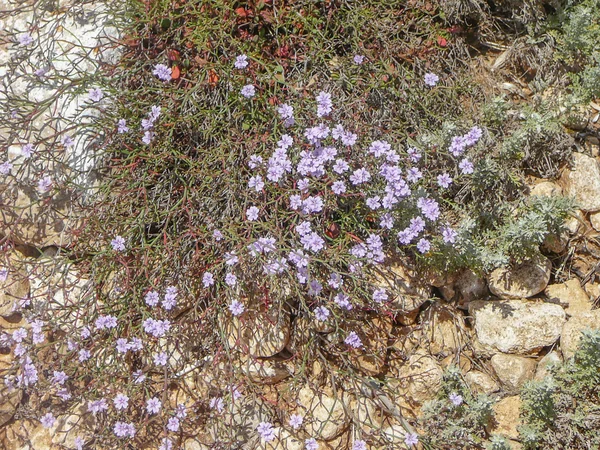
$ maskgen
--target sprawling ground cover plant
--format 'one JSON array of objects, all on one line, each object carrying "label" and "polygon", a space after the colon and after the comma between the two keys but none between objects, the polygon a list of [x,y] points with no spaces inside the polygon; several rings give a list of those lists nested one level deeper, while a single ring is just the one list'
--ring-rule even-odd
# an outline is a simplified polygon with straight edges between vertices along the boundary
[{"label": "sprawling ground cover plant", "polygon": [[[297,388],[316,374],[313,363],[318,360],[334,387],[363,384],[365,361],[376,361],[388,345],[377,318],[397,319],[412,309],[412,302],[393,285],[399,263],[415,266],[422,281],[432,270],[493,267],[534,253],[549,232],[557,233],[570,204],[562,199],[523,201],[523,159],[533,172],[548,129],[554,142],[564,142],[555,117],[537,116],[522,122],[515,115],[493,120],[480,109],[487,97],[460,59],[467,56],[467,37],[445,23],[440,11],[429,5],[371,1],[358,4],[298,1],[281,7],[268,2],[158,1],[128,3],[124,56],[108,83],[100,77],[79,80],[92,108],[100,112],[91,129],[100,142],[94,183],[83,198],[86,214],[73,243],[64,249],[90,285],[74,303],[27,298],[17,307],[33,325],[3,337],[3,343],[16,357],[6,385],[45,399],[38,410],[25,413],[50,428],[56,425],[58,417],[78,405],[91,414],[74,446],[155,445],[167,450],[196,432],[199,424],[214,426],[217,444],[232,449],[240,439],[234,426],[224,428],[219,419],[242,402],[259,403],[261,390],[247,373],[247,366],[275,354],[299,368],[283,398],[295,400]],[[252,439],[275,440],[277,424],[292,429],[309,449],[316,445],[301,424],[311,422],[311,411],[285,418],[283,405],[274,405],[277,414],[252,429]],[[284,349],[267,349],[272,336],[292,319],[309,324],[301,340]],[[185,382],[197,368],[213,367],[222,376],[205,382],[211,388],[196,392]],[[482,425],[489,408],[483,402],[481,417],[458,419],[460,428],[475,428],[474,443],[486,437]],[[365,434],[357,422],[353,438],[356,450],[383,440],[376,432]],[[44,175],[37,182],[38,191],[52,195],[58,183]],[[448,392],[453,406],[476,401],[461,392]],[[75,127],[59,138],[63,149],[71,147],[78,131]],[[557,150],[559,156],[541,161],[552,168],[566,155],[566,143]],[[420,437],[406,422],[406,445],[414,445]],[[495,102],[498,115],[515,106],[503,100]],[[29,46],[32,38],[21,34],[14,45]],[[176,386],[187,391],[184,400],[173,398]],[[2,173],[10,176],[11,160],[2,164]],[[21,151],[26,156],[35,150],[26,144]],[[453,421],[447,402],[440,406]]]}]

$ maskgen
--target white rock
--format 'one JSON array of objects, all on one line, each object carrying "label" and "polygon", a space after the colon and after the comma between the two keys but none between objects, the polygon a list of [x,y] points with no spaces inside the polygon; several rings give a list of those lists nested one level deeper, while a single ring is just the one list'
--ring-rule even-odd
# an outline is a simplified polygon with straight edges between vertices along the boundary
[{"label": "white rock", "polygon": [[526,381],[531,380],[534,376],[535,370],[537,365],[534,359],[513,355],[498,353],[491,358],[491,364],[498,378],[509,391],[518,391]]},{"label": "white rock", "polygon": [[344,403],[341,398],[342,392],[333,393],[331,389],[327,387],[319,390],[315,390],[307,386],[301,389],[298,396],[298,402],[305,410],[305,429],[309,436],[327,441],[332,439],[341,434],[348,424],[348,417],[344,407]]},{"label": "white rock", "polygon": [[590,311],[592,308],[592,304],[588,295],[580,285],[579,279],[571,279],[564,283],[550,285],[545,289],[545,294],[549,302],[556,303],[564,307],[568,315],[574,315],[581,312]]},{"label": "white rock", "polygon": [[519,396],[513,396],[504,398],[497,403],[493,405],[494,415],[494,424],[491,432],[494,434],[501,434],[512,439],[518,439],[519,437],[518,427],[520,426],[520,412],[521,400]]},{"label": "white rock", "polygon": [[589,216],[592,227],[597,231],[600,231],[600,212],[595,212],[597,213],[593,213]]},{"label": "white rock", "polygon": [[407,396],[415,403],[422,404],[426,401],[434,398],[441,386],[443,371],[441,367],[437,361],[426,353],[419,350],[411,356],[405,365],[400,368],[398,377],[402,387],[406,392]]},{"label": "white rock", "polygon": [[592,311],[580,313],[570,318],[563,326],[560,345],[562,353],[565,359],[571,358],[574,354],[581,338],[581,332],[586,329],[600,329],[600,310],[592,310]]},{"label": "white rock", "polygon": [[475,329],[479,342],[483,345],[504,353],[528,354],[555,343],[560,337],[566,318],[565,311],[558,305],[548,303],[523,300],[506,300],[504,301],[476,301],[469,304],[469,311],[475,322]]},{"label": "white rock", "polygon": [[0,316],[6,317],[11,316],[16,309],[18,309],[20,301],[27,298],[30,293],[30,285],[26,271],[21,257],[16,252],[12,252],[6,256],[5,261],[0,262],[0,271],[7,270],[6,280],[0,274]]},{"label": "white rock", "polygon": [[546,355],[538,362],[535,374],[534,379],[539,381],[542,380],[550,374],[549,369],[551,366],[556,365],[562,363],[562,358],[558,351],[552,351]]},{"label": "white rock", "polygon": [[558,184],[548,181],[542,181],[531,188],[530,192],[530,196],[550,197],[554,197],[562,195],[562,188]]},{"label": "white rock", "polygon": [[423,327],[429,342],[429,349],[431,353],[435,355],[456,353],[466,344],[467,338],[464,331],[465,327],[464,320],[462,314],[449,308],[437,305],[431,308],[426,311],[422,319]]},{"label": "white rock", "polygon": [[488,277],[488,283],[490,291],[495,295],[501,298],[525,298],[533,296],[544,290],[550,280],[551,263],[549,259],[539,254],[538,256],[515,267],[509,268],[499,268],[494,270]]},{"label": "white rock", "polygon": [[571,170],[566,170],[563,174],[560,181],[565,191],[566,195],[574,197],[578,205],[582,210],[592,212],[600,210],[600,168],[596,159],[580,153],[574,153],[573,157]]},{"label": "white rock", "polygon": [[498,391],[500,387],[496,381],[492,377],[485,373],[477,370],[472,370],[465,374],[464,378],[470,389],[476,393],[490,394]]}]

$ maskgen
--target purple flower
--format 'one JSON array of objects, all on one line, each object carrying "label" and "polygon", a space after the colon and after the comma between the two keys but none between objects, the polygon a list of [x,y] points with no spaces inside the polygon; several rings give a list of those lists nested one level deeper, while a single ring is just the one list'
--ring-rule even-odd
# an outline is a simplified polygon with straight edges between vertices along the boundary
[{"label": "purple flower", "polygon": [[381,141],[377,140],[372,142],[371,146],[369,148],[369,153],[373,154],[374,156],[378,158],[382,156],[391,150],[391,145],[386,141]]},{"label": "purple flower", "polygon": [[472,146],[476,144],[482,136],[484,131],[480,128],[476,126],[475,126],[464,136],[465,140],[465,141],[468,146]]},{"label": "purple flower", "polygon": [[309,438],[305,440],[305,449],[308,450],[318,450],[319,445],[318,445],[317,441],[313,438]]},{"label": "purple flower", "polygon": [[394,219],[391,213],[386,213],[381,216],[380,221],[380,227],[383,228],[388,229],[392,229],[394,224]]},{"label": "purple flower", "polygon": [[340,175],[349,170],[349,165],[345,160],[341,159],[336,159],[335,163],[332,168],[335,173],[340,174]]},{"label": "purple flower", "polygon": [[178,291],[176,287],[174,286],[168,286],[166,289],[164,300],[162,301],[162,305],[165,310],[170,310],[174,307],[176,306],[176,302]]},{"label": "purple flower", "polygon": [[166,437],[165,437],[161,440],[161,444],[158,449],[159,450],[173,450],[173,441],[170,439]]},{"label": "purple flower", "polygon": [[282,119],[292,119],[293,117],[294,111],[293,107],[287,104],[281,104],[277,109],[277,110],[279,114]]},{"label": "purple flower", "polygon": [[300,240],[304,248],[315,253],[319,252],[324,246],[324,240],[315,232],[305,234]]},{"label": "purple flower", "polygon": [[223,411],[224,407],[224,403],[222,398],[220,397],[215,397],[211,399],[209,403],[210,408],[217,410],[220,414]]},{"label": "purple flower", "polygon": [[207,288],[212,285],[214,284],[214,277],[212,273],[210,272],[205,272],[203,276],[203,284],[205,288]]},{"label": "purple flower", "polygon": [[346,344],[356,349],[362,347],[363,345],[361,340],[357,333],[353,331],[351,331],[348,335],[344,341]]},{"label": "purple flower", "polygon": [[127,408],[129,399],[125,394],[119,393],[118,393],[113,400],[114,405],[117,410],[122,410]]},{"label": "purple flower", "polygon": [[472,163],[466,158],[459,163],[459,168],[461,169],[461,173],[466,175],[467,174],[472,174],[474,170],[474,167]]},{"label": "purple flower", "polygon": [[315,316],[317,320],[322,322],[326,321],[330,314],[330,312],[327,308],[323,306],[318,306],[320,307],[315,308]]},{"label": "purple flower", "polygon": [[258,176],[255,176],[251,177],[248,184],[249,188],[253,189],[257,192],[260,192],[263,188],[265,184],[264,183],[262,177],[257,175]]},{"label": "purple flower", "polygon": [[229,310],[230,310],[233,316],[239,316],[245,311],[245,307],[244,306],[241,302],[237,300],[233,300],[229,306]]},{"label": "purple flower", "polygon": [[412,162],[416,162],[420,160],[422,156],[419,150],[413,147],[409,147],[407,150],[409,157]]},{"label": "purple flower", "polygon": [[89,90],[88,94],[88,98],[93,101],[96,102],[100,101],[103,97],[104,95],[103,91],[99,88],[94,88]]},{"label": "purple flower", "polygon": [[269,442],[275,439],[275,435],[274,431],[273,426],[271,423],[267,422],[260,422],[258,426],[257,425],[257,430],[261,437],[261,439],[265,441],[265,442]]},{"label": "purple flower", "polygon": [[299,429],[303,422],[303,416],[296,414],[292,414],[289,421],[289,425],[295,430]]},{"label": "purple flower", "polygon": [[405,436],[405,441],[404,441],[406,445],[416,445],[418,442],[418,437],[416,433],[407,433]]},{"label": "purple flower", "polygon": [[30,34],[26,32],[20,35],[19,34],[18,41],[19,45],[24,46],[30,45],[30,44],[34,42],[34,40]]},{"label": "purple flower", "polygon": [[157,414],[160,410],[162,406],[162,405],[161,401],[157,398],[153,397],[155,398],[148,399],[146,402],[146,411],[150,414]]},{"label": "purple flower", "polygon": [[348,296],[342,293],[338,293],[334,298],[334,302],[343,309],[350,310],[352,309],[352,305],[349,300]]},{"label": "purple flower", "polygon": [[425,73],[424,80],[425,84],[431,87],[435,86],[438,82],[439,81],[439,77],[436,74],[432,73],[427,73],[426,75]]},{"label": "purple flower", "polygon": [[145,381],[146,377],[142,370],[138,370],[132,373],[134,383],[139,384]]},{"label": "purple flower", "polygon": [[237,69],[245,69],[248,65],[248,59],[247,55],[243,54],[237,56],[235,61],[234,66]]},{"label": "purple flower", "polygon": [[34,148],[33,144],[29,143],[28,143],[21,147],[21,154],[26,158],[32,157],[31,156],[34,150]]},{"label": "purple flower", "polygon": [[81,349],[79,352],[79,358],[78,358],[80,362],[83,362],[87,360],[91,357],[91,353],[87,350],[85,349]]},{"label": "purple flower", "polygon": [[41,423],[44,428],[51,428],[54,424],[56,419],[55,418],[51,413],[46,413],[41,419]]},{"label": "purple flower", "polygon": [[342,181],[336,181],[332,184],[331,188],[333,192],[337,195],[340,195],[346,192],[346,186],[344,182]]},{"label": "purple flower", "polygon": [[417,248],[419,251],[419,252],[423,254],[428,252],[430,250],[431,246],[430,242],[427,239],[423,238],[419,240],[417,244]]},{"label": "purple flower", "polygon": [[379,196],[373,196],[375,197],[367,198],[366,200],[366,204],[370,209],[375,210],[379,209],[381,206],[380,200],[381,200]]},{"label": "purple flower", "polygon": [[332,111],[332,107],[331,94],[322,91],[316,96],[317,106],[317,116],[320,118],[328,115]]},{"label": "purple flower", "polygon": [[353,185],[359,185],[368,182],[371,178],[371,176],[369,172],[364,168],[360,168],[360,169],[355,170],[349,179]]},{"label": "purple flower", "polygon": [[367,450],[366,442],[362,440],[355,440],[353,443],[352,450]]},{"label": "purple flower", "polygon": [[341,276],[339,274],[335,273],[331,273],[328,281],[328,285],[335,289],[337,289],[343,285],[343,280]]},{"label": "purple flower", "polygon": [[102,398],[94,401],[90,401],[88,407],[89,411],[95,414],[98,413],[108,410],[108,405],[106,401],[106,399]]},{"label": "purple flower", "polygon": [[225,282],[228,286],[232,287],[236,285],[237,281],[237,278],[235,274],[231,273],[227,273],[225,277]]},{"label": "purple flower", "polygon": [[175,417],[170,417],[167,424],[167,429],[170,431],[175,432],[179,431],[180,426],[180,422],[179,418]]},{"label": "purple flower", "polygon": [[302,214],[308,214],[321,212],[324,204],[322,199],[318,196],[311,196],[302,201]]},{"label": "purple flower", "polygon": [[126,124],[126,120],[122,118],[123,119],[119,119],[117,123],[118,128],[117,130],[120,135],[129,131],[129,129]]},{"label": "purple flower", "polygon": [[128,424],[124,422],[118,421],[114,424],[113,430],[114,434],[118,437],[129,437],[133,438],[135,435],[135,426],[131,423]]},{"label": "purple flower", "polygon": [[259,155],[252,155],[249,160],[248,165],[251,169],[254,169],[260,166],[263,162],[263,160],[261,156]]},{"label": "purple flower", "polygon": [[353,146],[356,142],[358,137],[357,134],[353,133],[347,131],[341,136],[342,144],[348,146]]},{"label": "purple flower", "polygon": [[157,305],[158,305],[160,299],[159,296],[158,292],[154,291],[149,291],[145,296],[144,298],[147,305],[153,307]]},{"label": "purple flower", "polygon": [[454,406],[460,406],[463,402],[463,397],[455,392],[454,392],[449,395],[449,399]]},{"label": "purple flower", "polygon": [[442,235],[443,239],[446,244],[454,244],[458,235],[458,234],[455,230],[448,226],[447,226],[442,229]]},{"label": "purple flower", "polygon": [[1,164],[0,165],[0,174],[4,175],[8,175],[12,169],[13,166],[14,165],[7,161]]},{"label": "purple flower", "polygon": [[54,371],[53,373],[52,382],[56,384],[62,385],[66,382],[69,377],[62,371]]},{"label": "purple flower", "polygon": [[53,183],[51,177],[47,176],[38,181],[38,190],[40,193],[44,193],[48,192],[51,188]]},{"label": "purple flower", "polygon": [[154,356],[154,363],[158,366],[166,366],[167,364],[167,354],[164,352],[162,352],[155,355]]},{"label": "purple flower", "polygon": [[363,64],[364,60],[365,60],[365,56],[363,55],[358,55],[358,54],[354,56],[353,60],[355,64],[359,65]]},{"label": "purple flower", "polygon": [[385,290],[386,289],[378,289],[373,292],[373,300],[378,303],[380,303],[384,302],[388,300],[388,296]]},{"label": "purple flower", "polygon": [[437,220],[440,214],[439,205],[436,201],[432,199],[427,199],[422,197],[418,199],[417,204],[423,215],[430,220],[433,221]]},{"label": "purple flower", "polygon": [[251,98],[255,96],[256,91],[254,86],[250,84],[249,85],[245,85],[241,90],[240,93],[246,98]]},{"label": "purple flower", "polygon": [[453,180],[452,179],[448,173],[443,173],[445,174],[438,175],[437,180],[438,185],[443,188],[448,188],[451,184]]},{"label": "purple flower", "polygon": [[220,241],[224,239],[224,236],[220,230],[216,229],[213,232],[213,239],[215,239],[215,241]]},{"label": "purple flower", "polygon": [[162,81],[166,82],[171,80],[172,76],[172,69],[167,66],[163,64],[158,64],[154,67],[153,74],[157,77]]},{"label": "purple flower", "polygon": [[417,168],[408,168],[406,178],[409,182],[414,183],[418,181],[418,180],[422,178],[422,172]]},{"label": "purple flower", "polygon": [[123,338],[119,338],[116,342],[116,348],[119,353],[126,353],[130,348],[127,339]]},{"label": "purple flower", "polygon": [[246,212],[247,220],[252,221],[254,221],[258,219],[259,210],[256,206],[252,206],[246,210]]},{"label": "purple flower", "polygon": [[149,130],[147,131],[145,131],[142,141],[144,144],[149,145],[152,141],[154,139],[155,133]]}]

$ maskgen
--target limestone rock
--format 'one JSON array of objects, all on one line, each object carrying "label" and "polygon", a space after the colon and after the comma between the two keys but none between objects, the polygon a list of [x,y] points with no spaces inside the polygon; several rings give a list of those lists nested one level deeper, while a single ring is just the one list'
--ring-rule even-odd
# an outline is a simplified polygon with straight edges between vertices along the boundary
[{"label": "limestone rock", "polygon": [[414,271],[397,261],[391,261],[386,263],[385,270],[373,281],[374,285],[384,288],[389,293],[392,300],[389,306],[394,309],[400,312],[398,319],[403,325],[409,325],[413,324],[418,310],[432,295],[432,288],[423,281]]},{"label": "limestone rock", "polygon": [[230,347],[239,349],[243,352],[255,357],[270,357],[284,349],[289,340],[290,334],[290,314],[285,304],[278,307],[274,304],[268,307],[258,302],[254,302],[240,317],[233,317],[227,314],[222,317],[222,322]]},{"label": "limestone rock", "polygon": [[0,386],[0,427],[4,426],[8,422],[12,419],[21,401],[23,391],[20,389],[11,388],[7,387],[3,382]]},{"label": "limestone rock", "polygon": [[535,374],[534,379],[539,381],[550,375],[549,368],[554,365],[562,363],[562,358],[557,351],[551,351],[546,355],[538,362]]},{"label": "limestone rock", "polygon": [[545,289],[545,294],[549,302],[560,304],[562,306],[566,309],[567,314],[572,315],[591,310],[592,304],[588,295],[581,286],[578,279],[571,279],[564,283],[550,285]]},{"label": "limestone rock", "polygon": [[535,370],[537,365],[535,360],[519,356],[499,353],[491,357],[491,364],[498,378],[507,389],[511,391],[518,391],[526,381],[531,380],[534,376]]},{"label": "limestone rock", "polygon": [[593,213],[589,216],[592,227],[597,231],[600,231],[600,212],[595,212],[597,213]]},{"label": "limestone rock", "polygon": [[[208,427],[211,437],[213,441],[223,441],[238,444],[233,446],[235,448],[252,449],[257,449],[258,436],[255,430],[260,422],[273,422],[273,413],[267,402],[259,398],[253,398],[249,396],[243,396],[240,400],[232,403],[231,406],[226,407],[221,417],[217,419],[213,426]],[[203,443],[209,443],[209,440]]]},{"label": "limestone rock", "polygon": [[580,153],[573,153],[572,166],[570,170],[565,170],[560,181],[564,188],[566,195],[574,197],[579,207],[585,211],[596,211],[600,210],[600,168],[596,159]]},{"label": "limestone rock", "polygon": [[436,305],[426,311],[422,320],[426,335],[428,339],[430,352],[435,355],[443,354],[445,355],[454,353],[465,345],[466,341],[464,320],[461,313],[455,311],[448,307]]},{"label": "limestone rock", "polygon": [[358,334],[363,344],[362,348],[348,352],[348,356],[350,361],[356,369],[368,375],[374,376],[380,374],[384,369],[386,362],[388,339],[390,339],[393,325],[392,321],[389,317],[382,315],[375,315],[364,321],[349,321],[346,330],[347,333],[353,331]]},{"label": "limestone rock", "polygon": [[257,447],[260,450],[303,450],[305,447],[304,440],[294,435],[284,428],[278,427],[274,428],[275,440],[268,442],[261,441]]},{"label": "limestone rock", "polygon": [[488,283],[490,291],[495,295],[501,298],[515,298],[530,297],[537,294],[545,289],[550,279],[551,263],[546,257],[539,255],[538,256],[515,267],[509,268],[499,268],[494,270],[488,277]]},{"label": "limestone rock", "polygon": [[459,307],[462,307],[474,300],[486,297],[489,295],[488,287],[485,279],[479,276],[469,269],[465,269],[459,273],[454,282],[454,288],[456,292],[456,297]]},{"label": "limestone rock", "polygon": [[282,362],[274,361],[266,359],[262,359],[246,358],[241,365],[242,370],[253,382],[261,384],[273,384],[283,380],[289,377],[290,373]]},{"label": "limestone rock", "polygon": [[548,181],[543,181],[536,184],[531,188],[530,192],[530,196],[549,197],[553,197],[562,195],[562,188],[558,184]]},{"label": "limestone rock", "polygon": [[477,393],[490,394],[498,391],[500,387],[496,381],[492,377],[485,373],[477,370],[473,370],[465,374],[464,378],[469,387],[473,392]]},{"label": "limestone rock", "polygon": [[504,353],[528,354],[536,351],[543,347],[551,345],[557,341],[561,334],[566,318],[565,311],[558,305],[548,303],[523,300],[504,300],[502,301],[474,301],[469,306],[469,311],[475,322],[475,329],[479,342],[484,346],[490,347]]},{"label": "limestone rock", "polygon": [[433,398],[441,386],[441,382],[443,374],[443,370],[436,360],[422,351],[418,351],[411,356],[406,364],[400,368],[399,375],[399,380],[408,397],[415,403],[422,404],[426,401]]},{"label": "limestone rock", "polygon": [[495,423],[494,423],[492,431],[493,434],[501,434],[511,439],[519,439],[519,434],[517,428],[520,424],[520,412],[521,400],[519,396],[511,396],[501,400],[493,406]]},{"label": "limestone rock", "polygon": [[348,417],[344,407],[344,403],[341,398],[342,392],[335,393],[328,387],[318,391],[306,386],[299,391],[298,398],[298,402],[305,410],[305,429],[309,436],[327,441],[336,438],[348,425]]},{"label": "limestone rock", "polygon": [[592,310],[592,311],[580,313],[570,318],[563,326],[560,345],[562,353],[565,359],[572,357],[577,349],[577,347],[581,338],[581,332],[586,329],[600,329],[600,310]]},{"label": "limestone rock", "polygon": [[565,226],[570,234],[573,235],[578,232],[585,220],[584,216],[581,210],[575,210],[572,216],[568,218],[565,222]]},{"label": "limestone rock", "polygon": [[404,450],[409,448],[404,441],[405,441],[406,433],[405,429],[399,424],[392,424],[381,431],[381,435],[384,440],[394,445],[394,449]]},{"label": "limestone rock", "polygon": [[0,316],[7,317],[12,315],[19,306],[20,301],[28,297],[30,293],[30,284],[25,269],[24,271],[23,263],[20,257],[12,252],[7,258],[7,264],[0,263]]}]

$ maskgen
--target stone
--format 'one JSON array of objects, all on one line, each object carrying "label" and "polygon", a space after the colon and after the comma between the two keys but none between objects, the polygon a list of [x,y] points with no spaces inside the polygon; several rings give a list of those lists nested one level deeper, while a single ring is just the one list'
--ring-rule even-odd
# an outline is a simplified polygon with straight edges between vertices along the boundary
[{"label": "stone", "polygon": [[342,397],[342,392],[334,392],[327,386],[319,390],[315,390],[309,386],[305,386],[298,392],[298,402],[304,409],[305,426],[304,427],[309,436],[319,440],[329,441],[340,435],[348,425],[349,421]]},{"label": "stone", "polygon": [[410,357],[407,363],[400,368],[398,377],[402,388],[410,399],[417,404],[423,404],[425,401],[433,399],[440,388],[443,375],[443,370],[437,361],[433,357],[419,350]]},{"label": "stone", "polygon": [[429,350],[434,355],[446,355],[454,353],[462,349],[467,340],[464,332],[465,328],[464,320],[461,313],[458,313],[451,308],[439,305],[434,305],[423,314],[422,321],[422,325],[429,343]]},{"label": "stone", "polygon": [[558,304],[565,308],[568,315],[574,315],[581,312],[590,311],[592,308],[592,304],[587,293],[585,291],[581,286],[578,279],[572,279],[563,283],[550,285],[545,289],[545,294],[549,302]]},{"label": "stone", "polygon": [[564,325],[562,329],[560,347],[565,360],[570,358],[574,355],[581,338],[581,332],[586,329],[600,329],[600,310],[592,310],[592,311],[580,313],[570,318]]},{"label": "stone", "polygon": [[394,444],[394,449],[399,449],[403,450],[409,448],[404,441],[406,436],[406,432],[403,426],[395,423],[385,428],[381,432],[381,437],[390,444]]},{"label": "stone", "polygon": [[238,317],[234,317],[229,314],[223,314],[221,322],[224,328],[224,332],[228,337],[229,346],[233,349],[237,349],[253,357],[269,357],[275,355],[283,350],[289,341],[291,327],[289,310],[285,304],[278,307],[274,304],[268,307],[258,301],[253,301],[244,313]]},{"label": "stone", "polygon": [[552,266],[550,260],[542,255],[538,256],[524,262],[515,267],[501,268],[495,269],[488,277],[488,285],[491,292],[495,295],[501,298],[525,298],[533,296],[543,291],[546,287],[550,278],[550,273]]},{"label": "stone", "polygon": [[298,436],[283,428],[279,427],[273,427],[275,439],[269,442],[261,441],[256,448],[263,450],[301,450],[305,449],[304,440],[299,438]]},{"label": "stone", "polygon": [[573,153],[571,169],[564,170],[560,181],[567,196],[574,197],[577,204],[583,211],[594,212],[600,210],[600,167],[596,159],[580,153]]},{"label": "stone", "polygon": [[[212,426],[207,426],[213,442],[215,441],[228,442],[232,443],[232,448],[256,449],[258,439],[256,428],[260,422],[273,422],[273,412],[268,403],[259,397],[248,396],[244,396],[226,407],[220,417],[216,418]],[[209,438],[203,443],[210,443]]]},{"label": "stone", "polygon": [[10,253],[7,257],[7,264],[0,263],[0,316],[7,317],[11,316],[15,310],[20,309],[20,301],[29,297],[30,291],[30,285],[28,277],[21,258],[15,253]]},{"label": "stone", "polygon": [[360,424],[361,429],[366,433],[369,433],[380,429],[383,421],[382,409],[376,405],[373,400],[363,395],[348,395],[346,398],[346,406],[348,410],[353,417],[355,424]]},{"label": "stone", "polygon": [[536,184],[530,189],[530,196],[549,197],[554,197],[562,195],[562,188],[558,184],[548,181],[543,181]]},{"label": "stone", "polygon": [[490,363],[501,383],[510,391],[517,391],[523,386],[526,381],[531,380],[534,376],[537,364],[535,360],[530,358],[526,358],[521,356],[498,353],[492,357]]},{"label": "stone", "polygon": [[440,364],[443,370],[446,370],[450,367],[458,367],[463,375],[471,370],[472,366],[470,358],[466,356],[464,350],[459,353],[449,355],[442,360]]},{"label": "stone", "polygon": [[2,427],[13,418],[14,415],[21,402],[23,391],[20,389],[10,388],[5,385],[5,383],[0,383],[0,427]]},{"label": "stone", "polygon": [[93,429],[97,424],[97,417],[90,413],[86,405],[82,403],[73,408],[69,414],[58,416],[51,433],[53,444],[60,445],[69,448],[75,448],[75,439],[79,436],[85,436],[84,430],[89,429]]},{"label": "stone", "polygon": [[585,219],[582,210],[576,209],[569,218],[567,218],[565,222],[565,226],[568,232],[572,235],[576,234],[584,223],[585,223]]},{"label": "stone", "polygon": [[351,364],[358,370],[367,375],[374,376],[378,375],[384,370],[386,363],[388,341],[391,337],[393,325],[392,319],[383,315],[374,315],[363,321],[348,321],[345,330],[344,336],[352,331],[356,332],[362,341],[363,347],[359,349],[349,349],[347,355]]},{"label": "stone", "polygon": [[594,212],[596,213],[591,213],[589,217],[592,226],[596,231],[600,231],[600,212]]},{"label": "stone", "polygon": [[240,368],[253,382],[260,384],[272,384],[277,383],[289,377],[290,373],[284,364],[284,363],[267,359],[256,359],[249,357],[251,358],[243,358]]},{"label": "stone", "polygon": [[547,234],[542,244],[542,249],[552,253],[559,254],[563,253],[566,249],[568,245],[569,239],[568,232],[564,231],[559,234],[553,233]]},{"label": "stone", "polygon": [[520,424],[520,412],[521,400],[518,395],[504,398],[495,404],[493,405],[494,415],[494,423],[490,434],[501,434],[511,439],[519,439],[519,434],[517,428]]},{"label": "stone", "polygon": [[558,351],[552,351],[547,354],[538,362],[534,378],[535,380],[540,381],[550,375],[549,367],[562,363],[562,358]]},{"label": "stone", "polygon": [[565,311],[558,305],[542,302],[523,300],[502,300],[500,301],[474,301],[469,306],[469,311],[475,322],[475,332],[480,343],[484,346],[505,353],[528,354],[533,353],[544,347],[554,344],[560,337],[566,318]]},{"label": "stone", "polygon": [[485,373],[477,370],[471,370],[470,372],[466,373],[464,377],[465,381],[469,387],[474,393],[481,394],[491,394],[500,390],[500,386],[492,377]]},{"label": "stone", "polygon": [[489,293],[488,287],[485,279],[467,268],[459,273],[454,282],[454,288],[456,292],[456,296],[455,297],[458,302],[458,307],[465,307],[470,302],[474,300],[487,297]]},{"label": "stone", "polygon": [[432,287],[424,282],[414,271],[399,261],[396,260],[386,261],[385,269],[377,273],[377,277],[373,282],[374,285],[385,289],[389,293],[392,300],[387,306],[399,312],[397,320],[404,325],[409,325],[413,324],[419,309],[432,295]]}]

